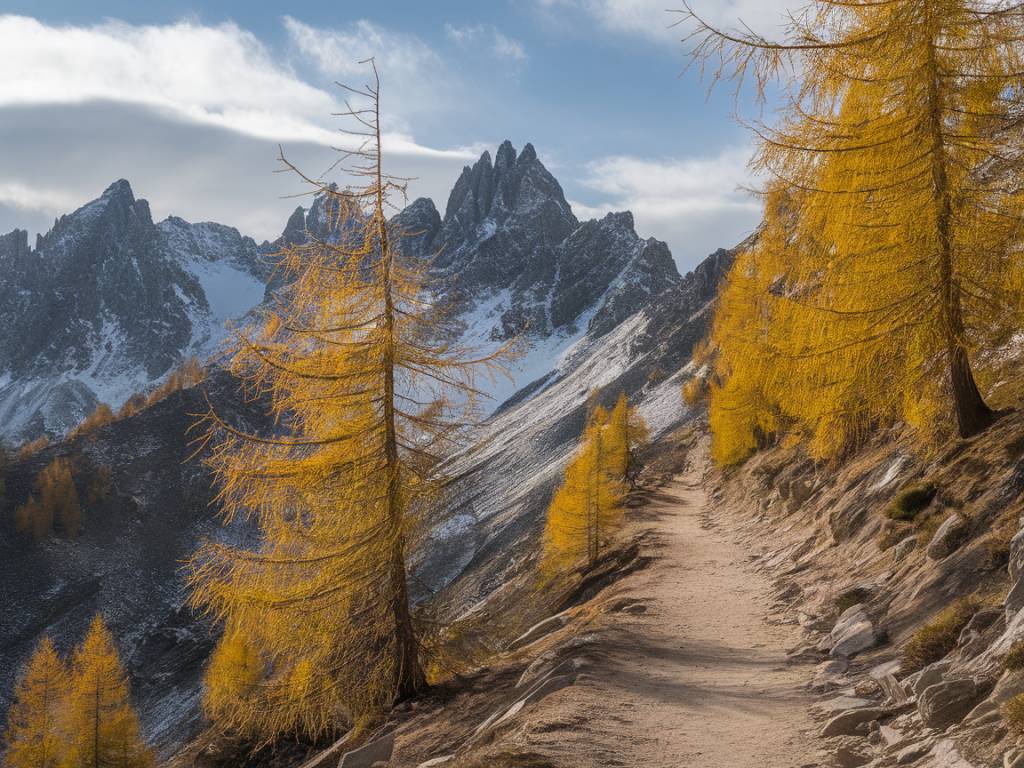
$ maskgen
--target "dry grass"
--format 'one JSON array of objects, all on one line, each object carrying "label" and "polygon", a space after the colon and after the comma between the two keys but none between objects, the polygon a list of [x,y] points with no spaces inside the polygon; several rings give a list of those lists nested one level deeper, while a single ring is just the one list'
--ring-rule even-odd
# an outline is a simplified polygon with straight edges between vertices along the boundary
[{"label": "dry grass", "polygon": [[1024,642],[1016,641],[1011,647],[1004,659],[1003,663],[1006,670],[1019,670],[1024,669]]},{"label": "dry grass", "polygon": [[961,632],[982,605],[982,601],[974,595],[960,599],[949,606],[917,631],[904,647],[902,658],[902,670],[906,673],[918,670],[941,659],[954,649]]},{"label": "dry grass", "polygon": [[1006,702],[1003,707],[1003,715],[1009,729],[1018,734],[1024,734],[1024,694],[1018,694]]}]

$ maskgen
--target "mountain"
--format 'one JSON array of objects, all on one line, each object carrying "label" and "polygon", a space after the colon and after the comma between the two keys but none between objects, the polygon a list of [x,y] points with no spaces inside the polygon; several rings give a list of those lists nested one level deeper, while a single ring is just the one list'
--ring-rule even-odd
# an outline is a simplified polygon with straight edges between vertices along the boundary
[{"label": "mountain", "polygon": [[[687,419],[680,394],[694,343],[705,334],[709,308],[732,254],[723,250],[681,278],[665,243],[638,237],[629,212],[580,223],[530,144],[517,153],[507,141],[492,159],[488,152],[459,176],[443,217],[430,200],[417,200],[392,219],[391,227],[411,233],[403,245],[410,254],[435,256],[432,276],[437,297],[455,312],[455,329],[468,342],[495,346],[518,334],[527,352],[516,365],[513,381],[493,385],[494,411],[465,450],[448,462],[455,482],[413,564],[418,599],[444,600],[454,611],[466,610],[498,588],[510,569],[522,568],[535,548],[551,489],[580,434],[590,393],[609,403],[623,390],[638,404],[657,435]],[[192,455],[187,431],[208,397],[240,423],[258,423],[264,416],[257,404],[243,402],[230,375],[214,364],[206,383],[171,395],[136,414],[14,460],[7,474],[6,508],[0,518],[0,708],[8,700],[17,669],[43,633],[50,633],[62,649],[76,641],[94,612],[103,611],[120,641],[138,695],[145,733],[167,754],[196,732],[202,667],[212,643],[209,627],[188,611],[182,566],[204,536],[250,537],[244,523],[220,530],[206,469]],[[269,268],[266,255],[281,245],[325,234],[325,200],[292,213],[278,241],[261,245],[217,224],[190,224],[174,217],[153,225],[146,205],[121,181],[94,202],[63,218],[30,250],[23,232],[4,237],[0,259],[18,269],[0,272],[3,311],[23,330],[28,326],[6,300],[23,289],[61,315],[35,314],[42,330],[18,355],[9,339],[0,350],[6,389],[41,393],[27,402],[28,419],[14,402],[7,412],[24,426],[59,427],[59,398],[80,388],[83,400],[120,393],[110,382],[150,382],[184,355],[210,349],[222,333],[221,320],[242,316],[264,299]],[[14,531],[12,510],[28,496],[35,474],[57,455],[72,459],[81,491],[102,466],[112,470],[112,490],[106,501],[84,502],[82,534],[76,541],[55,537],[33,544]]]},{"label": "mountain", "polygon": [[211,223],[191,224],[175,216],[154,224],[147,201],[136,199],[127,180],[110,185],[98,199],[59,219],[30,249],[26,232],[18,229],[0,238],[0,319],[7,330],[0,340],[0,438],[10,443],[44,434],[59,437],[102,402],[118,406],[133,394],[147,389],[190,355],[207,355],[224,335],[224,322],[242,315],[263,299],[269,268],[257,243],[229,227]]}]

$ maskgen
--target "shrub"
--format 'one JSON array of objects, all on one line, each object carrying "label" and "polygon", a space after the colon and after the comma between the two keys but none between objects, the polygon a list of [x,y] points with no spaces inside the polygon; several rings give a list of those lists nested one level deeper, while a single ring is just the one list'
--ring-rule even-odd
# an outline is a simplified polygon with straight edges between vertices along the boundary
[{"label": "shrub", "polygon": [[690,379],[683,385],[682,394],[684,401],[689,407],[694,408],[704,400],[707,389],[705,380],[698,376]]},{"label": "shrub", "polygon": [[1004,659],[1004,668],[1008,670],[1017,670],[1024,669],[1024,642],[1016,641],[1011,647]]},{"label": "shrub", "polygon": [[942,611],[931,621],[919,629],[903,648],[902,669],[905,673],[913,672],[941,659],[954,649],[961,632],[980,607],[980,600],[973,595],[957,601]]},{"label": "shrub", "polygon": [[1024,694],[1018,694],[1006,702],[1003,707],[1003,715],[1009,729],[1018,734],[1024,734]]},{"label": "shrub", "polygon": [[146,407],[146,397],[140,394],[135,394],[130,397],[122,406],[118,411],[117,418],[122,419],[132,416]]},{"label": "shrub", "polygon": [[890,519],[908,521],[913,520],[918,514],[929,506],[937,493],[938,488],[933,482],[908,487],[904,489],[895,497],[886,510],[886,516]]}]

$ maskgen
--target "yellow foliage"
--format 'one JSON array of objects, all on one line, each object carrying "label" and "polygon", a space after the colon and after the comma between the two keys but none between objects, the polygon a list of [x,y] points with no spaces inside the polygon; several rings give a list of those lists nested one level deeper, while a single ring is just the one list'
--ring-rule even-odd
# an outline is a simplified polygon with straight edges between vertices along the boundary
[{"label": "yellow foliage", "polygon": [[567,571],[584,562],[592,565],[598,559],[601,551],[621,523],[627,481],[635,464],[635,451],[648,439],[648,430],[642,419],[629,407],[625,396],[621,395],[610,413],[600,406],[593,409],[583,436],[581,447],[566,467],[561,485],[555,493],[547,511],[541,572],[548,578]]},{"label": "yellow foliage", "polygon": [[[375,127],[366,148],[342,161],[366,184],[346,190],[308,180],[323,197],[328,236],[285,249],[278,268],[284,286],[255,326],[237,330],[231,371],[246,383],[249,395],[267,397],[279,429],[270,434],[251,434],[232,425],[211,410],[206,419],[207,461],[215,473],[226,518],[245,515],[257,522],[262,540],[256,551],[218,543],[204,545],[193,562],[194,602],[226,626],[228,639],[207,674],[207,705],[222,726],[263,738],[290,731],[319,736],[379,715],[399,697],[417,695],[426,684],[408,593],[406,563],[409,541],[440,486],[439,459],[449,452],[477,411],[477,371],[495,371],[497,355],[474,353],[447,343],[424,282],[427,265],[410,259],[399,250],[403,232],[393,232],[386,219],[390,196],[404,187],[384,174]],[[379,121],[376,84],[360,94],[368,106],[354,118],[374,127]],[[227,672],[240,658],[263,674],[241,678]]]},{"label": "yellow foliage", "polygon": [[[169,374],[165,380],[153,390],[149,394],[145,399],[144,407],[151,406],[175,392],[194,387],[205,379],[205,369],[196,357],[191,357],[180,366]],[[130,415],[139,404],[128,405],[133,401],[128,400],[123,408],[125,415]]]},{"label": "yellow foliage", "polygon": [[20,446],[16,457],[20,460],[28,458],[42,450],[48,446],[50,442],[49,438],[45,435],[25,443]]},{"label": "yellow foliage", "polygon": [[40,472],[35,481],[34,491],[27,501],[15,510],[16,525],[19,531],[30,535],[38,541],[53,532],[54,521],[59,521],[64,534],[70,537],[77,537],[81,522],[81,512],[79,499],[75,485],[70,461],[64,458],[56,458]]},{"label": "yellow foliage", "polygon": [[738,257],[724,284],[711,339],[718,348],[710,412],[715,459],[724,464],[739,462],[768,438],[790,430],[807,436],[816,457],[837,456],[879,425],[908,422],[930,440],[951,421],[965,437],[986,427],[992,417],[973,375],[979,351],[1021,324],[1022,276],[1018,227],[1024,207],[1007,158],[1019,152],[1012,118],[1020,108],[1024,16],[987,11],[990,6],[970,0],[891,0],[879,3],[839,3],[817,0],[792,17],[790,38],[776,45],[746,34],[723,34],[698,21],[696,56],[721,59],[723,75],[756,75],[760,87],[789,63],[801,74],[779,124],[756,127],[761,143],[753,166],[768,178],[765,221],[754,244]]},{"label": "yellow foliage", "polygon": [[110,406],[105,403],[99,403],[94,411],[72,430],[68,434],[69,439],[89,433],[98,428],[115,421],[115,416]]},{"label": "yellow foliage", "polygon": [[75,652],[71,667],[71,682],[67,716],[68,750],[63,765],[72,768],[83,766],[108,766],[112,768],[149,768],[153,763],[153,757],[141,739],[138,718],[130,700],[129,685],[112,638],[102,618],[97,615],[80,647]]},{"label": "yellow foliage", "polygon": [[5,766],[12,768],[59,768],[67,753],[65,723],[68,682],[67,671],[48,638],[44,638],[28,662],[15,690],[15,697],[8,714],[8,723],[4,738],[6,745]]}]

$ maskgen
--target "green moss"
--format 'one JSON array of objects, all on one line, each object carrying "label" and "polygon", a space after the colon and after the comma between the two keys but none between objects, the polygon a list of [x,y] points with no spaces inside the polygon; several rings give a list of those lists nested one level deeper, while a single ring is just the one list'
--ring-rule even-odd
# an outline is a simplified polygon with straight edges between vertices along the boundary
[{"label": "green moss", "polygon": [[934,483],[923,483],[905,488],[896,496],[887,508],[885,514],[891,520],[911,521],[922,511],[928,507],[937,494],[938,488]]},{"label": "green moss", "polygon": [[931,621],[919,629],[903,648],[902,670],[905,674],[918,670],[941,659],[954,649],[961,632],[981,606],[981,602],[975,595],[957,601],[942,611]]}]

